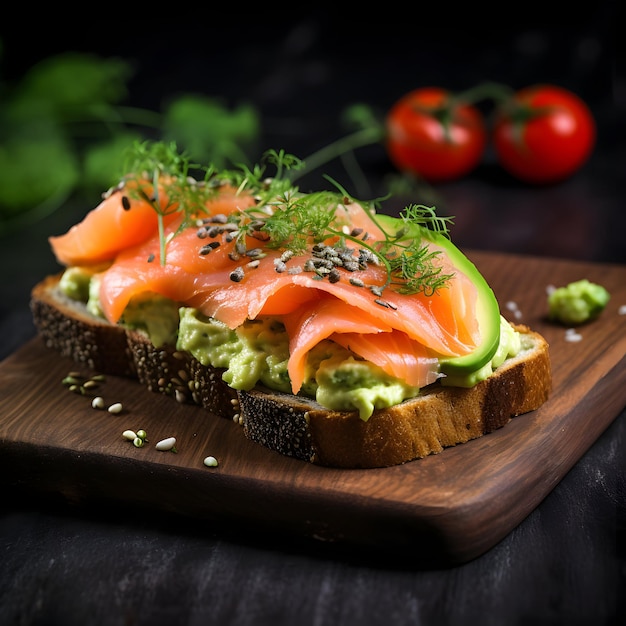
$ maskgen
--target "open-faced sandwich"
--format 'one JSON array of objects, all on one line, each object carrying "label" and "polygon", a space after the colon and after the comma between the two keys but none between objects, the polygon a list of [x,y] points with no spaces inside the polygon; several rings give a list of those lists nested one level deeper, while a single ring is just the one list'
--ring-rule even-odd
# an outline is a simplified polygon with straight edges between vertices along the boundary
[{"label": "open-faced sandwich", "polygon": [[412,204],[395,219],[351,198],[344,190],[302,193],[291,181],[284,166],[298,162],[284,153],[268,152],[266,161],[277,169],[270,179],[262,167],[224,171],[202,170],[202,176],[190,177],[190,162],[171,145],[146,143],[136,146],[135,159],[120,184],[106,193],[103,202],[65,234],[49,238],[53,253],[65,270],[33,287],[31,307],[36,325],[48,346],[99,372],[136,377],[153,392],[169,393],[181,402],[194,402],[219,417],[231,418],[247,437],[277,452],[320,465],[349,468],[382,467],[407,462],[477,438],[505,425],[512,417],[537,409],[547,400],[552,385],[548,346],[543,337],[527,327],[511,324],[502,316],[495,295],[475,266],[448,238],[449,219],[438,217],[432,208]]}]

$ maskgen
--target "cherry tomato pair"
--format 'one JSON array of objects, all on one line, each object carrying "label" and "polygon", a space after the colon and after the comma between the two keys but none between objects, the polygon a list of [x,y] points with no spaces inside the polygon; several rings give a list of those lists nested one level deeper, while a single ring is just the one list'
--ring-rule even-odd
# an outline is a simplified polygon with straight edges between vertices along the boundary
[{"label": "cherry tomato pair", "polygon": [[[497,103],[492,132],[493,144],[499,164],[512,175],[525,182],[537,184],[553,183],[565,179],[579,169],[589,157],[595,144],[596,132],[593,116],[583,101],[570,91],[551,85],[537,85],[516,92]],[[459,178],[471,172],[482,160],[489,138],[488,129],[481,113],[475,105],[441,88],[429,87],[412,91],[399,100],[390,110],[386,119],[387,138],[386,145],[390,160],[399,170],[411,172],[431,182],[443,182]]]}]

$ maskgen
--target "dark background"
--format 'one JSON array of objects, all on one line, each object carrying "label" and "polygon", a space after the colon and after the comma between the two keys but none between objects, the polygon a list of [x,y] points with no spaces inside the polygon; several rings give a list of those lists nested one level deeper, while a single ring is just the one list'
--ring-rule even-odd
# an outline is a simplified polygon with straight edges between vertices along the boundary
[{"label": "dark background", "polygon": [[[268,147],[282,148],[303,157],[345,134],[340,115],[348,105],[363,101],[383,114],[400,96],[416,87],[434,85],[460,91],[488,79],[518,88],[545,81],[573,90],[589,104],[598,125],[598,142],[592,158],[574,177],[557,185],[533,188],[513,180],[498,168],[491,153],[471,176],[432,189],[444,211],[455,216],[453,240],[461,247],[619,264],[626,262],[624,113],[626,98],[616,10],[612,3],[594,3],[575,21],[548,27],[535,22],[534,15],[509,4],[515,19],[497,13],[495,25],[449,28],[446,21],[400,13],[394,22],[383,11],[367,20],[347,21],[323,12],[287,19],[260,7],[257,15],[209,16],[162,17],[160,25],[124,19],[91,21],[64,33],[54,29],[33,36],[18,25],[3,24],[3,77],[13,81],[41,58],[70,49],[132,60],[136,72],[129,85],[128,103],[157,110],[177,93],[194,92],[221,98],[232,106],[249,101],[260,111],[264,125],[258,154]],[[530,517],[497,547],[472,563],[448,570],[423,570],[409,563],[380,565],[363,554],[350,556],[281,542],[234,538],[214,530],[115,512],[104,515],[19,500],[0,504],[0,622],[26,624],[293,624],[617,624],[625,581],[624,546],[626,417],[623,413]],[[90,207],[72,206],[28,230],[1,240],[0,251],[3,270],[0,280],[0,359],[33,335],[27,296],[33,284],[57,269],[45,237],[63,231]],[[357,153],[375,194],[384,191],[385,178],[393,170],[381,146]],[[325,170],[342,181],[342,168],[335,162]],[[320,186],[322,179],[312,175],[302,186]]]}]

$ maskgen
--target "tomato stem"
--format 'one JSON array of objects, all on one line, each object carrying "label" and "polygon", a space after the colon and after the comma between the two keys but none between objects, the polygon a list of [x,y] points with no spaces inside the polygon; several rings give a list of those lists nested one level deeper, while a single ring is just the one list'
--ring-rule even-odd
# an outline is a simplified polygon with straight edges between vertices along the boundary
[{"label": "tomato stem", "polygon": [[507,85],[494,82],[483,82],[464,91],[452,95],[450,99],[453,104],[462,103],[473,104],[485,100],[491,100],[497,105],[501,105],[511,100],[514,93],[513,89]]},{"label": "tomato stem", "polygon": [[358,148],[378,143],[385,137],[385,130],[383,126],[379,124],[375,124],[366,128],[361,129],[336,141],[313,153],[304,159],[305,167],[293,176],[289,178],[293,182],[305,174],[320,167],[330,161]]}]

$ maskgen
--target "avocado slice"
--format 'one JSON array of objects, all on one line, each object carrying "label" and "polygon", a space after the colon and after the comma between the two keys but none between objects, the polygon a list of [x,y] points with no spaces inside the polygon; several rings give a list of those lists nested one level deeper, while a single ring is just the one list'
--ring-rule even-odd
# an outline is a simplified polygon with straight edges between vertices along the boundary
[{"label": "avocado slice", "polygon": [[464,356],[440,360],[440,369],[442,373],[452,376],[467,375],[479,369],[491,361],[498,348],[500,341],[500,309],[495,295],[485,279],[475,266],[453,243],[437,234],[437,241],[446,251],[454,266],[471,279],[477,289],[477,316],[482,342],[472,353]]},{"label": "avocado slice", "polygon": [[440,371],[444,374],[451,376],[464,376],[476,371],[491,361],[498,348],[500,341],[500,311],[498,302],[490,286],[475,266],[446,236],[416,224],[406,224],[403,220],[385,215],[377,215],[377,218],[387,230],[406,228],[406,237],[419,237],[431,241],[445,250],[454,267],[465,274],[475,285],[477,289],[477,317],[482,340],[481,344],[470,354],[464,356],[441,359],[440,364]]}]

